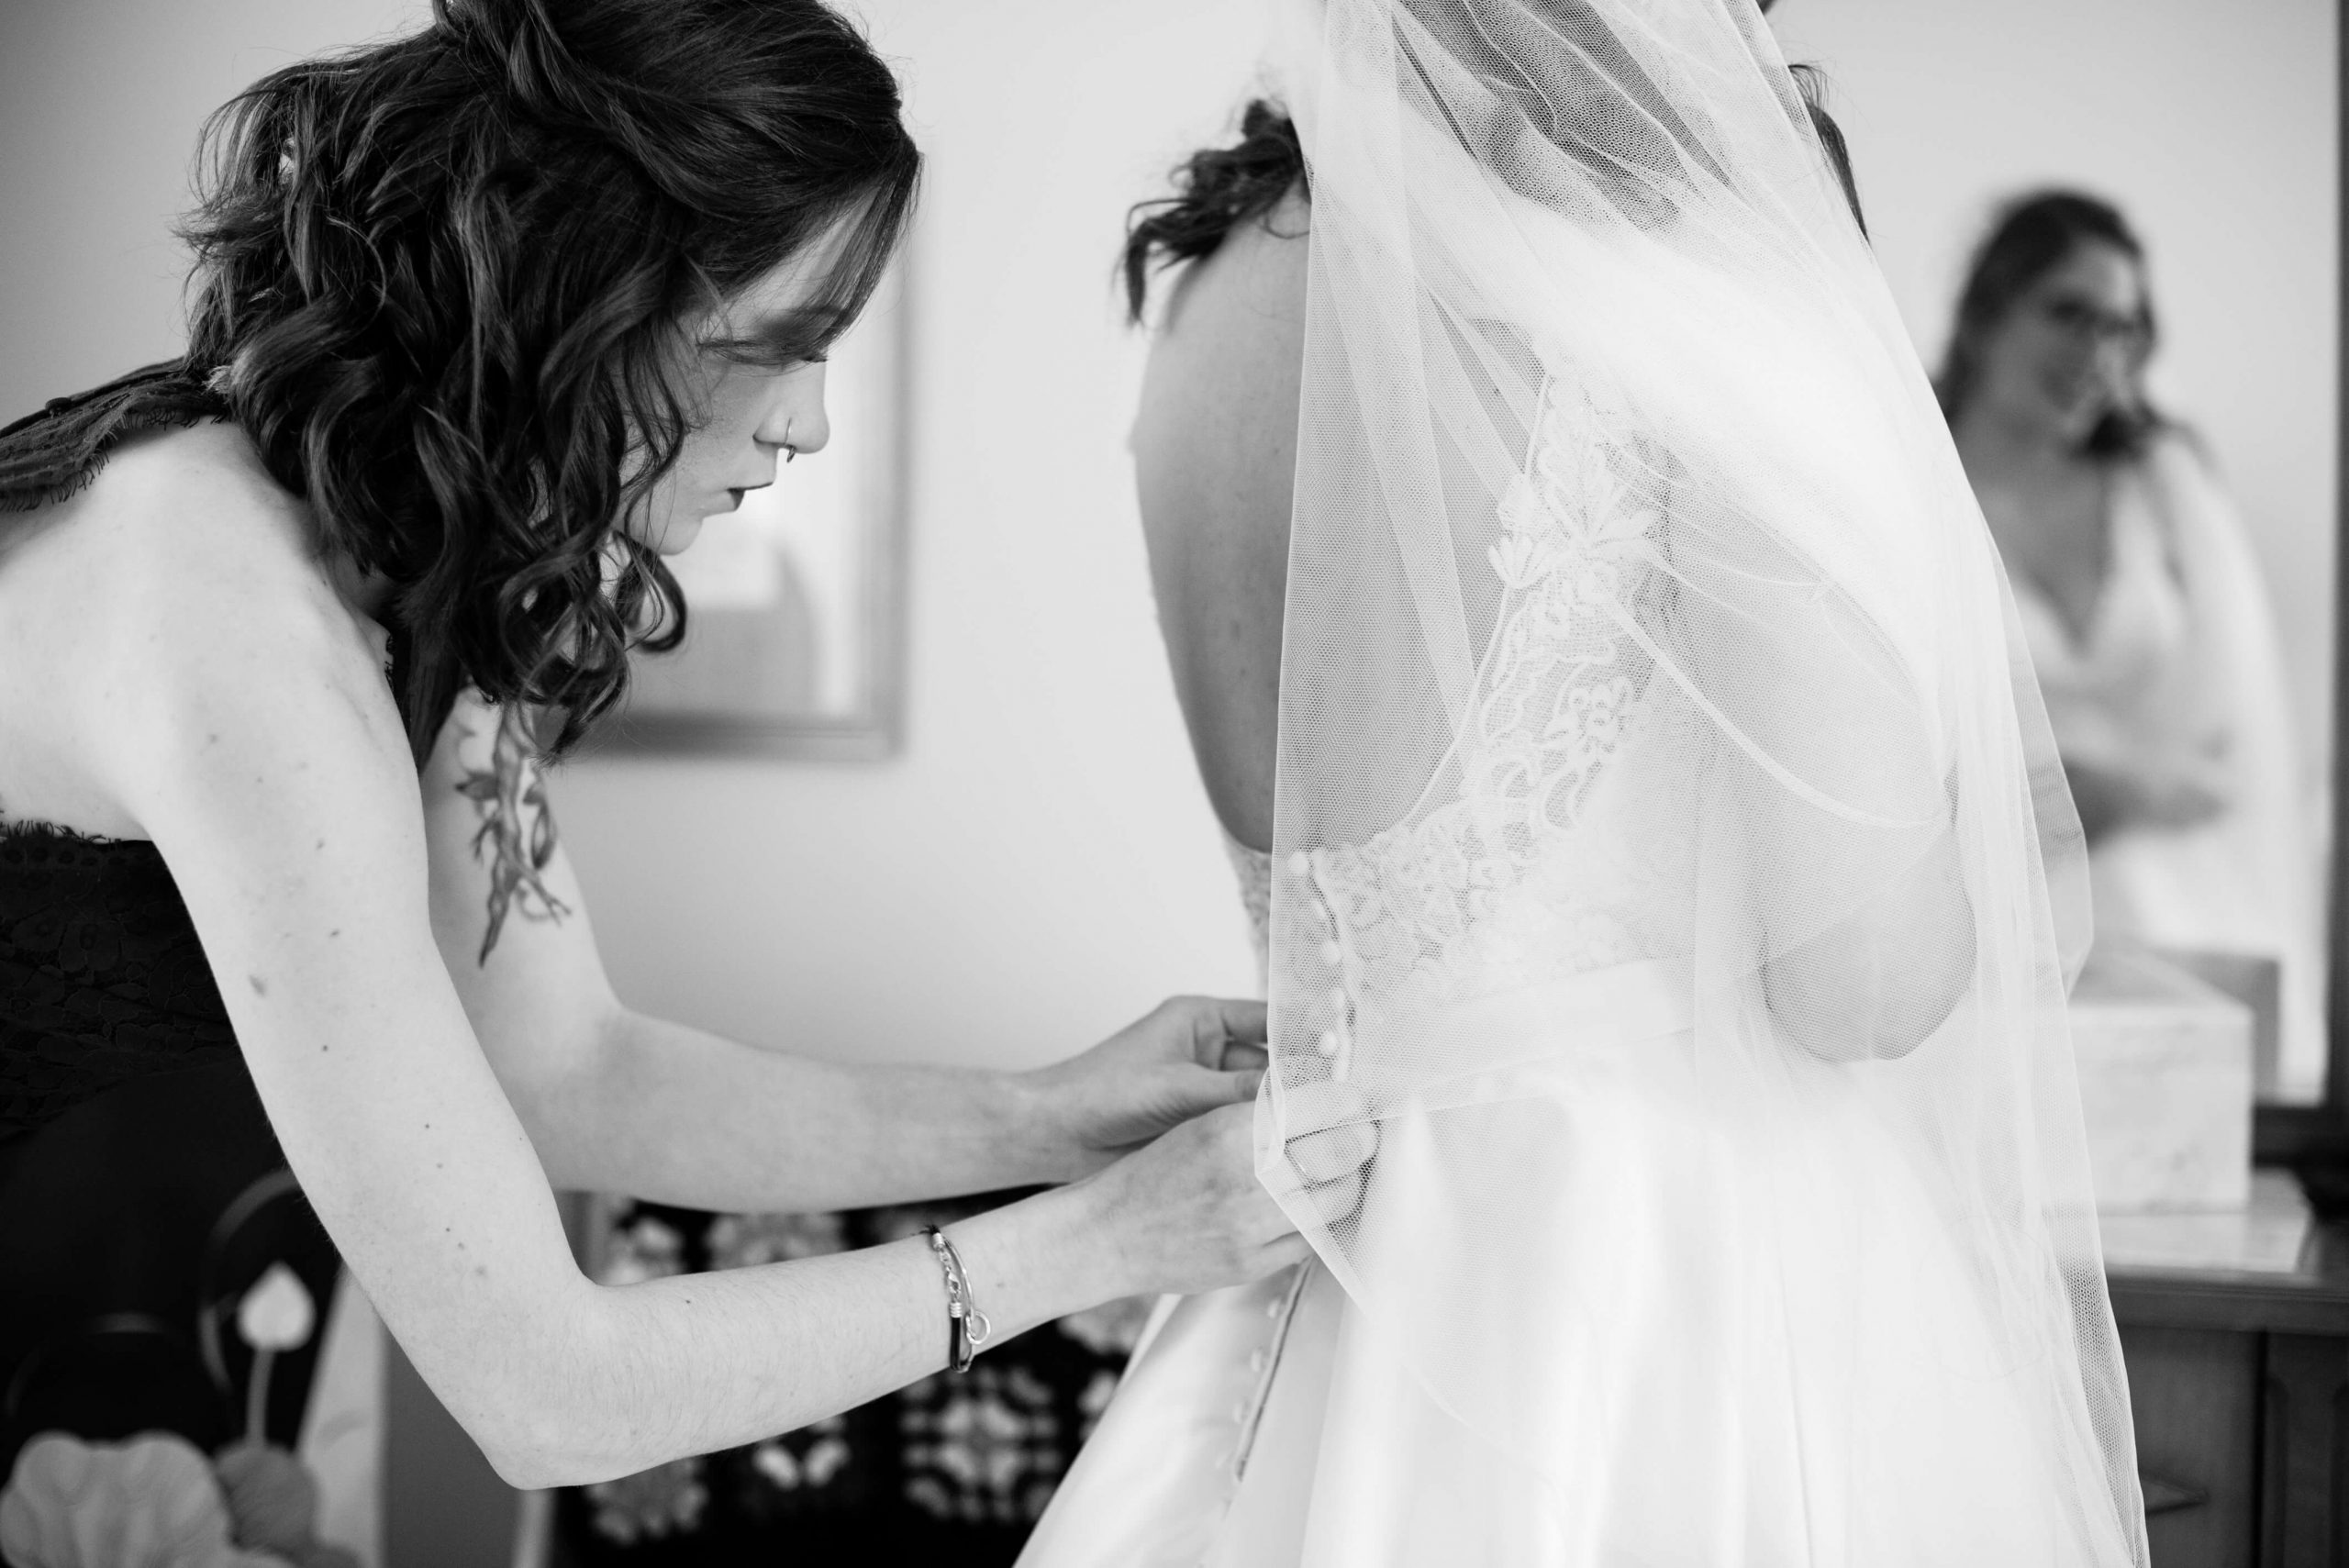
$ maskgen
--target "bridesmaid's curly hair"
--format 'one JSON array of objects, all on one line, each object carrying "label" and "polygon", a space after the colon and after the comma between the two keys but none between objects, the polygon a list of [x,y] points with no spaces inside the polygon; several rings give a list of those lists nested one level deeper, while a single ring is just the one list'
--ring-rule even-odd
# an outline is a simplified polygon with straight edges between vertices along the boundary
[{"label": "bridesmaid's curly hair", "polygon": [[544,712],[558,753],[623,695],[631,646],[672,647],[683,633],[684,602],[662,561],[618,526],[671,466],[695,416],[673,384],[682,324],[844,222],[850,242],[814,305],[839,328],[862,309],[907,224],[920,170],[891,73],[855,29],[817,0],[434,0],[434,21],[417,34],[275,72],[219,111],[206,128],[203,204],[183,229],[195,250],[188,368],[210,378],[277,481],[309,503],[326,552],[392,579],[402,710],[419,762],[466,685],[513,715]]}]

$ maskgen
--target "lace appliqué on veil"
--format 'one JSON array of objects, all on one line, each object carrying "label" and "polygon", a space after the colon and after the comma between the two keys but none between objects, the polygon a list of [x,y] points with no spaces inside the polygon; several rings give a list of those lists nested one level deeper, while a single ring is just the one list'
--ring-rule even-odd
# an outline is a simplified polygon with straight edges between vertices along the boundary
[{"label": "lace appliqu\u00e9 on veil", "polygon": [[[1634,891],[1653,884],[1659,868],[1636,863],[1638,835],[1586,832],[1600,779],[1647,734],[1674,721],[1647,648],[1668,610],[1672,582],[1660,551],[1664,511],[1653,497],[1654,474],[1635,448],[1610,434],[1607,411],[1588,395],[1552,385],[1543,395],[1527,462],[1497,506],[1504,531],[1486,554],[1503,590],[1497,623],[1452,751],[1418,812],[1366,841],[1290,855],[1287,870],[1310,880],[1312,895],[1287,902],[1289,916],[1318,922],[1322,957],[1341,966],[1351,1001],[1391,1009],[1428,1006],[1501,984],[1524,984],[1653,956],[1639,932]],[[1559,840],[1578,835],[1586,841],[1560,853]]]}]

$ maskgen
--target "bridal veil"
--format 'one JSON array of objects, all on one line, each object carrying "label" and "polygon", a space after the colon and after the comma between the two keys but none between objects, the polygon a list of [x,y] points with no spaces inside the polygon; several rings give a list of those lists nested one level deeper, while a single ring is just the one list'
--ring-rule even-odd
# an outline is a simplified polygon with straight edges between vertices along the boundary
[{"label": "bridal veil", "polygon": [[[1326,1429],[1316,1507],[1319,1561],[1428,1561],[1397,1542],[1454,1540],[1459,1562],[1870,1564],[1965,1559],[1968,1514],[2016,1513],[2032,1562],[2144,1562],[2126,1388],[2102,1275],[2065,1008],[2087,933],[2085,854],[1997,559],[1917,358],[1788,72],[1751,0],[1285,0],[1281,80],[1307,150],[1312,205],[1309,301],[1282,677],[1270,967],[1275,1062],[1259,1112],[1259,1171],[1448,1431],[1440,1485],[1376,1459],[1412,1447],[1373,1405]],[[1382,1141],[1359,1208],[1330,1218],[1285,1154],[1299,1133],[1367,1118]]]}]

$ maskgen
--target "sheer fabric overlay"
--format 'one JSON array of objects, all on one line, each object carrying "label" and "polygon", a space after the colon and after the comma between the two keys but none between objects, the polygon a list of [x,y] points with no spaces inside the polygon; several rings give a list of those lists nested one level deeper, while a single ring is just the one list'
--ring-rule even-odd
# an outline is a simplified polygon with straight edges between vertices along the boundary
[{"label": "sheer fabric overlay", "polygon": [[[2085,853],[2001,571],[1916,356],[1767,30],[1749,0],[1284,0],[1282,82],[1308,153],[1312,209],[1308,319],[1285,638],[1269,970],[1275,1065],[1259,1108],[1259,1171],[1347,1292],[1364,1337],[1408,1370],[1409,1391],[1349,1402],[1341,1373],[1318,1464],[1307,1562],[2143,1563],[2144,1550],[2126,1391],[2101,1269],[2064,1003],[2087,934]],[[1299,1134],[1364,1120],[1381,1140],[1359,1207],[1332,1217],[1288,1155]]]}]

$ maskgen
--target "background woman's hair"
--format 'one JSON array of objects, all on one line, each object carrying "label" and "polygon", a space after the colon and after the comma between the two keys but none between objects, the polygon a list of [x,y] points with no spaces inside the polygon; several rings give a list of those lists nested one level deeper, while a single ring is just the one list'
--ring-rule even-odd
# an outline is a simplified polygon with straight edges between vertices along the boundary
[{"label": "background woman's hair", "polygon": [[[1267,216],[1293,189],[1309,196],[1308,175],[1298,133],[1287,113],[1277,105],[1260,99],[1250,102],[1243,112],[1237,143],[1197,151],[1173,171],[1175,195],[1138,203],[1130,211],[1119,269],[1130,320],[1142,320],[1152,272],[1211,254],[1234,228]],[[1843,135],[1822,104],[1822,83],[1817,72],[1806,64],[1790,68],[1811,123],[1854,217],[1865,234],[1865,224]],[[1568,134],[1562,127],[1542,127],[1555,140]]]},{"label": "background woman's hair", "polygon": [[863,307],[906,225],[920,168],[891,73],[852,27],[815,0],[434,0],[434,22],[417,35],[277,71],[222,109],[206,128],[205,196],[183,232],[195,247],[189,368],[212,376],[275,479],[310,503],[326,551],[392,579],[403,713],[419,762],[467,684],[514,715],[545,712],[550,748],[563,751],[623,695],[631,645],[674,646],[685,608],[660,558],[618,527],[674,463],[697,413],[682,401],[680,326],[845,221],[849,243],[811,304],[836,333]]},{"label": "background woman's hair", "polygon": [[[1946,417],[1954,423],[1976,388],[1987,342],[2026,293],[2087,243],[2102,243],[2121,251],[2143,270],[2144,248],[2116,206],[2080,192],[2054,189],[2026,194],[2005,206],[1973,254],[1958,302],[1948,348],[1933,384]],[[2135,456],[2166,422],[2142,398],[2130,406],[2109,410],[2087,433],[2080,450],[2099,457]],[[2143,351],[2149,355],[2156,340],[2156,323],[2149,295],[2142,295],[2140,324]]]}]

